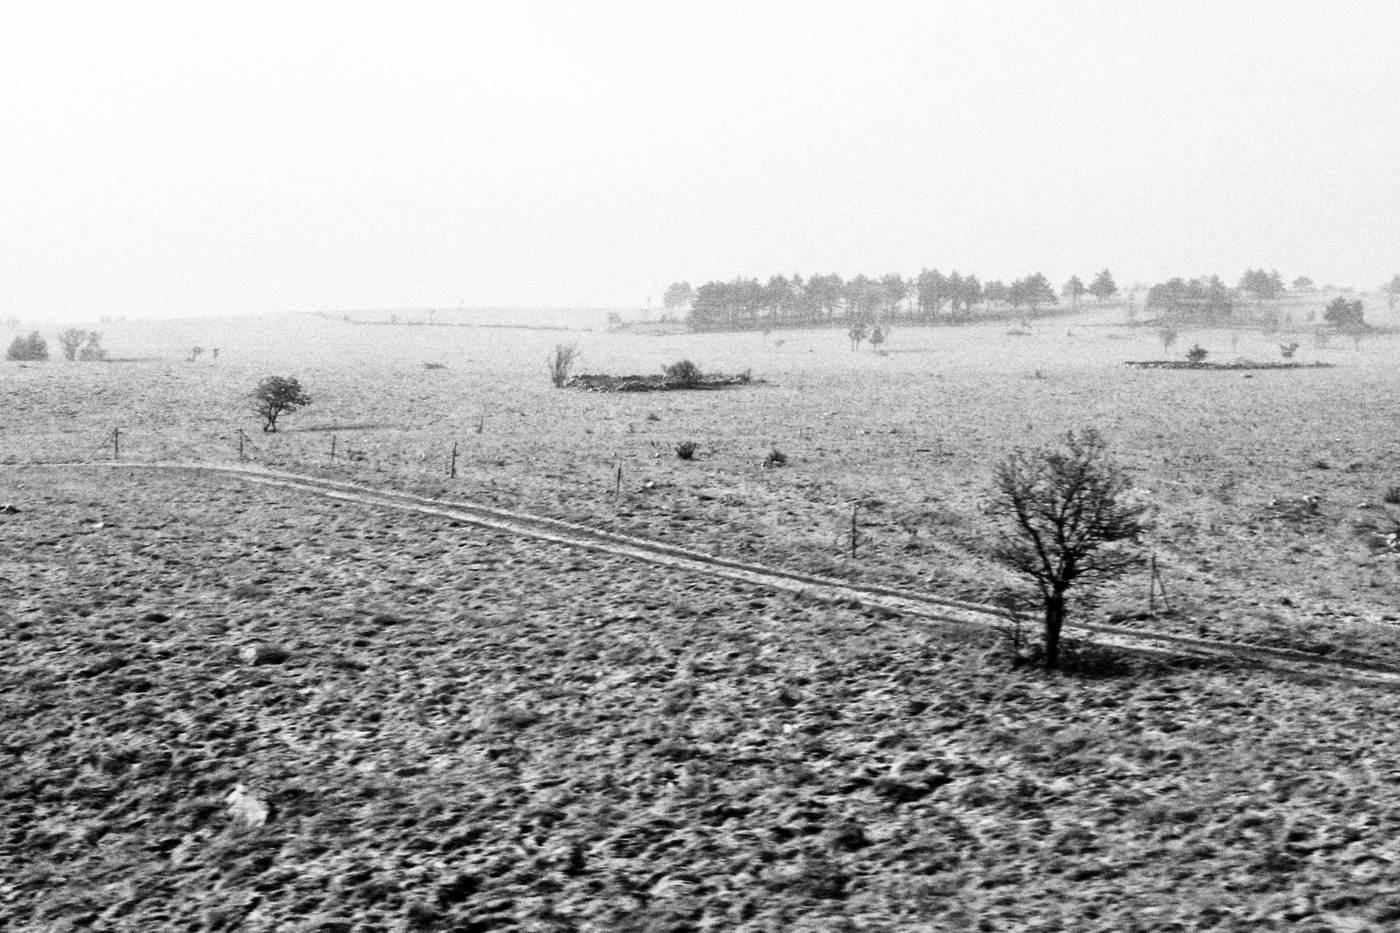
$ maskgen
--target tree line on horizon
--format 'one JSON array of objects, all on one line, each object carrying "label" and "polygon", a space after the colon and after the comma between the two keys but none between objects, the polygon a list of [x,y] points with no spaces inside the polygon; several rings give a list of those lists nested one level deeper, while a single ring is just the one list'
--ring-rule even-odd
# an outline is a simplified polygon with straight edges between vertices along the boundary
[{"label": "tree line on horizon", "polygon": [[[996,279],[983,284],[977,276],[926,270],[912,280],[893,272],[876,279],[861,274],[845,281],[838,274],[774,275],[765,284],[754,278],[738,277],[728,282],[710,281],[695,289],[687,282],[675,282],[664,292],[663,305],[669,311],[683,311],[692,330],[705,331],[836,325],[885,325],[901,323],[967,322],[973,319],[976,309],[1004,308],[1033,315],[1065,298],[1073,308],[1086,294],[1101,303],[1120,293],[1110,270],[1104,269],[1087,285],[1075,274],[1057,292],[1039,271],[1008,284]],[[1310,278],[1300,275],[1287,286],[1278,270],[1247,269],[1236,285],[1231,287],[1218,275],[1170,279],[1148,288],[1144,310],[1167,318],[1217,320],[1231,318],[1241,300],[1252,299],[1256,310],[1290,293],[1304,295],[1319,291]],[[1381,287],[1392,311],[1400,300],[1399,273]]]},{"label": "tree line on horizon", "polygon": [[894,272],[875,279],[860,274],[847,281],[836,274],[814,274],[809,277],[774,275],[765,284],[754,278],[739,277],[729,282],[710,281],[694,289],[688,282],[673,283],[664,293],[663,304],[668,311],[685,311],[691,329],[705,331],[866,323],[870,325],[972,319],[975,308],[1001,305],[1033,314],[1065,297],[1074,305],[1087,293],[1101,301],[1119,292],[1107,268],[1087,286],[1075,275],[1058,292],[1039,271],[1008,284],[996,279],[983,284],[976,275],[947,274],[925,268],[917,278],[907,279]]}]

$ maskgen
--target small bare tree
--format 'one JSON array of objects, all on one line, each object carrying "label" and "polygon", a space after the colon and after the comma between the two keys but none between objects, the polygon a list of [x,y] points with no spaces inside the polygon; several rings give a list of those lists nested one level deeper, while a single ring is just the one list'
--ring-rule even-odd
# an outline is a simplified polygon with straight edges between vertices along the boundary
[{"label": "small bare tree", "polygon": [[1158,332],[1158,337],[1163,346],[1164,354],[1170,350],[1171,346],[1177,342],[1178,336],[1177,332],[1173,327],[1161,327]]},{"label": "small bare tree", "polygon": [[1044,610],[1045,662],[1048,670],[1058,666],[1061,633],[1066,613],[1066,593],[1074,583],[1117,576],[1140,562],[1141,556],[1131,547],[1145,531],[1145,507],[1124,501],[1131,483],[1125,473],[1107,457],[1105,442],[1097,431],[1089,428],[1080,434],[1070,431],[1063,436],[1062,447],[1029,452],[1017,449],[995,467],[993,512],[1009,520],[1010,528],[996,547],[995,557],[1012,570],[1035,581]]},{"label": "small bare tree", "polygon": [[548,361],[552,383],[557,388],[562,388],[568,380],[578,355],[577,344],[556,344],[552,355]]},{"label": "small bare tree", "polygon": [[64,359],[71,361],[76,359],[77,352],[87,338],[87,331],[74,328],[70,328],[60,332],[57,337]]},{"label": "small bare tree", "polygon": [[857,319],[851,323],[848,329],[848,338],[850,339],[853,352],[857,350],[860,343],[866,339],[868,334],[868,330],[866,322],[862,319]]},{"label": "small bare tree", "polygon": [[297,379],[290,377],[269,376],[262,380],[253,394],[254,411],[264,420],[263,432],[277,432],[277,419],[284,413],[291,413],[306,405],[310,404],[311,400],[304,392]]}]

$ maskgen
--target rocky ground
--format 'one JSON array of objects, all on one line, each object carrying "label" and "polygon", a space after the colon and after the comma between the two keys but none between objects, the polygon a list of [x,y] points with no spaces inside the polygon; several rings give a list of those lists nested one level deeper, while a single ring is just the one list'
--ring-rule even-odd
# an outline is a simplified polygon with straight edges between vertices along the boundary
[{"label": "rocky ground", "polygon": [[1258,671],[1160,666],[1116,678],[1082,679],[1011,668],[1001,646],[951,640],[931,628],[856,605],[833,606],[394,512],[184,477],[10,466],[0,478],[0,498],[21,511],[0,516],[0,927],[21,931],[126,930],[1389,930],[1400,924],[1397,695],[1379,689],[1285,680]]}]

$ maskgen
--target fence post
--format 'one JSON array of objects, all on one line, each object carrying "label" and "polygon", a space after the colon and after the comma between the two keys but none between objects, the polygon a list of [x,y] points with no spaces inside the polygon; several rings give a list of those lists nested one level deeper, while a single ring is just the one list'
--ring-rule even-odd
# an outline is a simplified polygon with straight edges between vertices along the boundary
[{"label": "fence post", "polygon": [[623,471],[621,463],[618,463],[616,470],[616,474],[614,494],[615,498],[620,495],[620,487]]},{"label": "fence post", "polygon": [[1158,591],[1160,591],[1163,600],[1164,608],[1169,612],[1171,612],[1168,595],[1165,589],[1165,586],[1158,568],[1154,553],[1151,560],[1151,570],[1154,583]]},{"label": "fence post", "polygon": [[244,446],[245,436],[244,430],[240,427],[238,430],[239,452],[239,458],[240,462],[245,460]]},{"label": "fence post", "polygon": [[118,460],[120,455],[119,439],[120,433],[119,427],[115,427],[113,433],[114,460]]},{"label": "fence post", "polygon": [[450,474],[451,479],[457,477],[457,469],[456,464],[458,456],[458,443],[454,440],[451,457]]},{"label": "fence post", "polygon": [[857,519],[858,503],[853,503],[851,519],[851,557],[855,558],[857,555],[858,529]]},{"label": "fence post", "polygon": [[332,442],[330,448],[330,461],[333,462],[335,458],[336,448],[336,435],[332,434]]}]

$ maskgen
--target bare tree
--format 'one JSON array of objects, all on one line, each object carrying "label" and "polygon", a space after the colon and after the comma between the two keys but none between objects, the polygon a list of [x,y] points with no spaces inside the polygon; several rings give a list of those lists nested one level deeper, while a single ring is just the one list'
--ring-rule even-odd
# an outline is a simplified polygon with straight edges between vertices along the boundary
[{"label": "bare tree", "polygon": [[70,328],[58,333],[57,338],[65,359],[70,360],[101,360],[107,357],[101,346],[101,333],[74,328]]},{"label": "bare tree", "polygon": [[1177,331],[1171,327],[1161,327],[1158,332],[1158,339],[1162,342],[1165,354],[1177,341],[1178,337]]},{"label": "bare tree", "polygon": [[860,343],[866,339],[868,335],[868,327],[866,321],[862,318],[856,318],[850,325],[848,329],[848,337],[851,342],[853,352],[857,350]]},{"label": "bare tree", "polygon": [[311,399],[305,394],[297,379],[290,377],[269,376],[262,380],[253,394],[254,411],[264,420],[263,432],[277,432],[277,419],[284,413],[291,413],[310,403]]},{"label": "bare tree", "polygon": [[1077,434],[1071,430],[1062,437],[1062,446],[1029,452],[1017,448],[995,467],[993,511],[1009,521],[1010,528],[993,552],[998,561],[1035,582],[1044,610],[1045,659],[1047,670],[1058,666],[1060,637],[1066,613],[1066,592],[1077,582],[1116,577],[1141,561],[1140,555],[1130,546],[1145,532],[1144,506],[1127,503],[1124,497],[1131,485],[1125,473],[1107,457],[1105,442],[1095,429]]},{"label": "bare tree", "polygon": [[552,384],[557,388],[562,388],[568,380],[578,355],[577,344],[556,344],[552,355],[548,360]]},{"label": "bare tree", "polygon": [[74,328],[70,328],[58,333],[57,338],[65,360],[71,361],[76,359],[77,352],[86,339],[86,331]]}]

